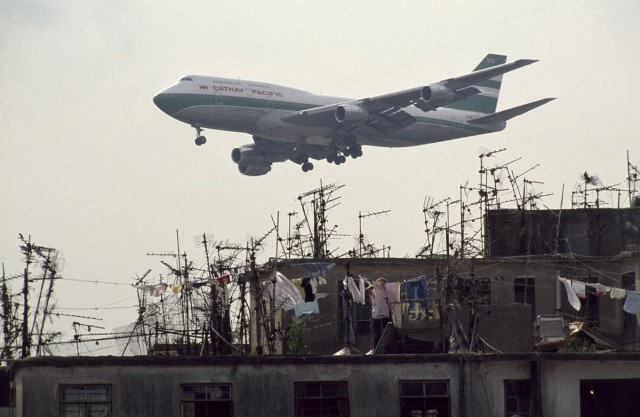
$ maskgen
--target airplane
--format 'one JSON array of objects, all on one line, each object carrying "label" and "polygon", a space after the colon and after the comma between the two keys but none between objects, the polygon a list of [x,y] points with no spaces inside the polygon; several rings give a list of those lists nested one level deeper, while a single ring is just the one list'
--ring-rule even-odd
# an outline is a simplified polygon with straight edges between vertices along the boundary
[{"label": "airplane", "polygon": [[253,143],[233,149],[230,156],[242,175],[259,176],[269,172],[273,163],[291,161],[300,165],[304,172],[313,170],[313,163],[309,160],[322,160],[339,165],[345,162],[347,157],[356,158],[363,156],[363,146],[393,147],[416,146],[504,130],[508,120],[547,103],[555,98],[546,98],[508,109],[496,112],[498,99],[504,73],[532,64],[538,60],[522,59],[507,63],[504,55],[488,54],[471,73],[430,84],[391,93],[360,99],[354,99],[326,96],[270,83],[207,76],[189,75],[180,78],[178,82],[154,96],[154,104],[168,115],[195,128],[197,136],[194,143],[199,146],[207,142],[202,130],[209,129],[246,133],[253,136]]}]

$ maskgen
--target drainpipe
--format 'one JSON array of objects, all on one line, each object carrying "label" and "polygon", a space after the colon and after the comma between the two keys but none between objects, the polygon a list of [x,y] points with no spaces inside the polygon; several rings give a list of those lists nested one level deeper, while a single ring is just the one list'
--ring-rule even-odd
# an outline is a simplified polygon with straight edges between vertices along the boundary
[{"label": "drainpipe", "polygon": [[465,412],[465,377],[464,360],[464,356],[460,352],[459,357],[459,402],[460,414],[459,412],[460,417],[465,417],[466,413]]}]

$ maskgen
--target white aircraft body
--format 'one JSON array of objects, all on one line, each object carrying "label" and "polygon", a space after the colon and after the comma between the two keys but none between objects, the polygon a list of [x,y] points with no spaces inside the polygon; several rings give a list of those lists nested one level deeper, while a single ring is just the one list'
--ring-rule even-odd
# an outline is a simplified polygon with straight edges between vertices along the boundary
[{"label": "white aircraft body", "polygon": [[274,84],[215,77],[191,75],[183,77],[175,84],[158,93],[153,102],[168,115],[195,128],[197,133],[195,143],[202,146],[207,140],[201,133],[206,128],[252,134],[254,143],[233,149],[231,156],[242,174],[252,176],[264,175],[270,171],[272,163],[290,160],[301,165],[304,172],[314,169],[310,159],[327,161],[338,165],[345,162],[347,157],[356,158],[362,156],[362,146],[397,147],[415,146],[504,130],[508,120],[553,100],[548,98],[496,112],[502,74],[536,62],[535,60],[518,60],[507,64],[505,55],[488,54],[472,73],[430,84],[388,94],[360,99],[353,99],[325,96]]}]

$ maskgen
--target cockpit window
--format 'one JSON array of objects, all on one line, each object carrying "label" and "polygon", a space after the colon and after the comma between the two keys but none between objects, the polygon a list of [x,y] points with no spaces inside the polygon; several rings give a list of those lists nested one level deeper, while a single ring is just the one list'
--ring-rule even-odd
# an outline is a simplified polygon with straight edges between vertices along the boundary
[{"label": "cockpit window", "polygon": [[180,82],[185,81],[193,81],[193,79],[192,78],[187,76],[188,77],[183,77],[179,80]]}]

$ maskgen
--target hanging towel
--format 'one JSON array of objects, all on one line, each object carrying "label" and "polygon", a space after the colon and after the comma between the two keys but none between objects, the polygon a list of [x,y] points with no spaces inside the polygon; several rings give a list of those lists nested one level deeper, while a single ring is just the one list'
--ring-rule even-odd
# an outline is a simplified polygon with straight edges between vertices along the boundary
[{"label": "hanging towel", "polygon": [[623,308],[626,313],[636,314],[640,308],[640,292],[634,291],[627,291],[627,294]]},{"label": "hanging towel", "polygon": [[625,298],[627,294],[627,290],[619,288],[611,288],[610,297],[613,299],[623,299]]},{"label": "hanging towel", "polygon": [[558,275],[557,277],[564,285],[566,290],[569,303],[574,309],[579,311],[581,307],[581,304],[576,292],[573,287],[571,281]]},{"label": "hanging towel", "polygon": [[573,280],[571,280],[571,286],[578,297],[584,299],[586,298],[586,286],[585,282]]},{"label": "hanging towel", "polygon": [[355,282],[351,276],[347,276],[344,280],[343,284],[347,287],[352,297],[354,302],[357,302],[361,304],[365,304],[364,280],[363,278],[360,278],[360,286],[358,287]]}]

